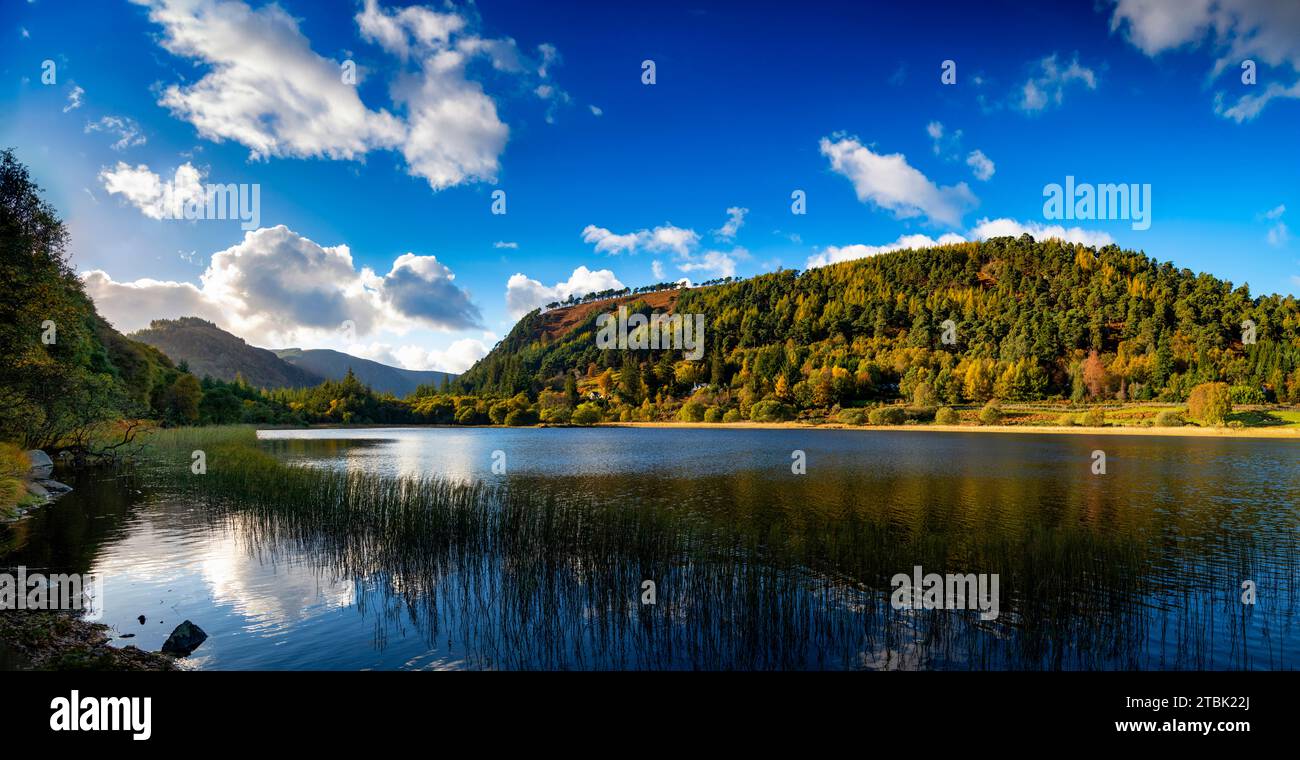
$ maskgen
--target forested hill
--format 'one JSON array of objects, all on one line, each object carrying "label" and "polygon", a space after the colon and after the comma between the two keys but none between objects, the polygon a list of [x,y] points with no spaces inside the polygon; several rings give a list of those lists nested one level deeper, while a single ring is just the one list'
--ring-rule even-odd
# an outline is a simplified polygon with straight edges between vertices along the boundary
[{"label": "forested hill", "polygon": [[[502,395],[564,386],[566,372],[592,379],[610,370],[609,393],[630,404],[688,395],[701,384],[741,395],[741,403],[772,397],[804,407],[917,394],[942,402],[1051,398],[1183,399],[1196,383],[1214,381],[1254,387],[1279,400],[1300,401],[1300,309],[1294,296],[1251,297],[1247,288],[1111,246],[1094,248],[1024,235],[917,250],[904,250],[801,272],[785,270],[734,283],[679,291],[670,308],[676,313],[706,315],[705,356],[698,362],[684,361],[681,350],[599,350],[595,338],[595,319],[608,308],[589,309],[584,318],[557,334],[555,325],[567,322],[565,309],[531,313],[455,384],[460,391]],[[620,300],[647,315],[654,309],[636,296]],[[1255,322],[1256,343],[1243,342],[1243,320]],[[942,341],[945,319],[955,323],[955,345]]]},{"label": "forested hill", "polygon": [[249,345],[242,339],[205,320],[195,317],[184,317],[173,320],[152,320],[150,327],[131,334],[130,338],[157,348],[177,363],[184,362],[197,377],[211,377],[231,382],[239,376],[254,388],[278,388],[309,387],[319,384],[324,378],[316,373],[289,363],[269,350]]}]

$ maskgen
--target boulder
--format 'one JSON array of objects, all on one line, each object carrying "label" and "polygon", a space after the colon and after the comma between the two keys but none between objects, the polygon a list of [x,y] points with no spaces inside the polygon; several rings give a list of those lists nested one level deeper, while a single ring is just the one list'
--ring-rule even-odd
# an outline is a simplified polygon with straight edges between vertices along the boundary
[{"label": "boulder", "polygon": [[207,634],[200,628],[189,620],[185,621],[176,627],[163,645],[162,652],[180,657],[188,656],[206,640]]},{"label": "boulder", "polygon": [[33,481],[28,483],[26,486],[28,493],[35,497],[45,500],[50,499],[50,493],[44,486],[37,482]]},{"label": "boulder", "polygon": [[36,478],[47,478],[52,472],[53,466],[53,462],[49,456],[44,452],[40,450],[31,450],[26,453],[31,464],[30,475]]}]

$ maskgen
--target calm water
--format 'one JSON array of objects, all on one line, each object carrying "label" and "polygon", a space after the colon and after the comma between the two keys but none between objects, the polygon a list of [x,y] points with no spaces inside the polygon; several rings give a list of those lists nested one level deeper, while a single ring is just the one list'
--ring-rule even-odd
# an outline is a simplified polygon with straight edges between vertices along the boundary
[{"label": "calm water", "polygon": [[[261,444],[284,460],[310,467],[366,470],[396,477],[437,475],[630,509],[653,508],[717,531],[717,557],[645,573],[659,578],[659,617],[647,616],[632,583],[622,610],[588,604],[578,591],[589,568],[558,566],[525,574],[501,558],[465,565],[434,583],[416,583],[410,567],[378,567],[349,559],[301,530],[276,530],[235,510],[219,514],[149,485],[147,474],[78,476],[73,493],[14,527],[0,529],[0,565],[98,573],[105,578],[106,622],[125,637],[117,642],[157,650],[175,625],[190,618],[211,638],[187,662],[191,667],[231,669],[674,668],[1182,668],[1295,669],[1300,662],[1296,573],[1300,568],[1300,441],[848,431],[696,429],[423,429],[263,431]],[[889,578],[920,563],[927,572],[999,573],[1001,616],[987,623],[970,611],[900,611],[889,608]],[[815,542],[819,561],[731,579],[728,568],[760,564]],[[754,536],[742,561],[726,531],[741,524]],[[807,475],[791,474],[793,450],[806,453]],[[1245,579],[1256,583],[1257,604],[1240,603]],[[1106,453],[1107,474],[1092,475],[1092,453]]]}]

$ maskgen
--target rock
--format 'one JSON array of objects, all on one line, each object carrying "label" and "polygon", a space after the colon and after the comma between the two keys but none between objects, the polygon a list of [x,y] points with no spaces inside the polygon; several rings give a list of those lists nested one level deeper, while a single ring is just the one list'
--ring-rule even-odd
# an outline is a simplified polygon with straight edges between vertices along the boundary
[{"label": "rock", "polygon": [[40,450],[31,450],[26,453],[31,464],[30,475],[36,478],[47,478],[52,472],[53,466],[53,462],[49,456],[44,452]]},{"label": "rock", "polygon": [[48,492],[53,495],[61,495],[69,492],[73,490],[70,486],[51,479],[38,479],[36,482],[40,484]]},{"label": "rock", "polygon": [[48,490],[38,482],[31,482],[26,485],[28,493],[40,499],[47,500],[50,498],[50,494]]},{"label": "rock", "polygon": [[143,625],[146,621],[146,616],[141,614],[138,618],[139,624]]},{"label": "rock", "polygon": [[162,647],[162,652],[182,657],[188,656],[206,640],[207,634],[189,620],[186,620],[175,628]]}]

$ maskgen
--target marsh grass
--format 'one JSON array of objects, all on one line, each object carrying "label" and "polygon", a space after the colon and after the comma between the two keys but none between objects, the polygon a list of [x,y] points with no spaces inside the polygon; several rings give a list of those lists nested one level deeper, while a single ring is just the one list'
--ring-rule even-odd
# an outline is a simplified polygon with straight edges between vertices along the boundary
[{"label": "marsh grass", "polygon": [[[248,549],[266,561],[304,555],[333,577],[354,579],[358,608],[376,618],[376,642],[381,647],[389,632],[413,626],[432,642],[452,639],[465,648],[469,667],[509,669],[793,669],[800,668],[1099,669],[1206,666],[1215,631],[1216,605],[1244,630],[1246,612],[1219,589],[1159,587],[1150,545],[1133,536],[1098,533],[1085,527],[1034,528],[986,535],[917,532],[861,510],[756,510],[743,503],[717,504],[603,501],[595,494],[548,488],[545,479],[513,479],[501,484],[382,476],[368,472],[319,469],[282,463],[257,445],[255,431],[243,427],[163,430],[150,439],[150,469],[157,482],[206,506],[210,519],[230,526]],[[1000,618],[984,622],[976,611],[896,610],[890,604],[890,578],[916,565],[928,573],[997,573],[1000,577]],[[1262,573],[1275,592],[1294,595],[1294,584],[1253,565],[1257,552],[1245,545],[1237,572]],[[207,474],[190,473],[190,452],[206,451]],[[644,579],[656,582],[657,604],[640,603]],[[1268,665],[1277,667],[1281,653],[1267,652]],[[1242,644],[1241,663],[1255,655]],[[1273,623],[1287,625],[1289,610]]]}]

